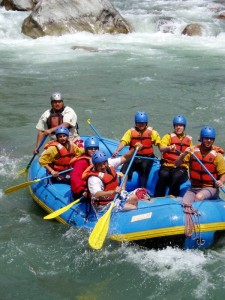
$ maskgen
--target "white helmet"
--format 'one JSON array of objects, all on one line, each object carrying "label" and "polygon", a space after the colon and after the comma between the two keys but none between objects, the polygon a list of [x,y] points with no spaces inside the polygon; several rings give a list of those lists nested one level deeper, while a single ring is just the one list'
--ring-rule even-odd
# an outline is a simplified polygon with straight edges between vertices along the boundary
[{"label": "white helmet", "polygon": [[52,100],[50,101],[58,101],[62,100],[63,102],[63,100],[62,96],[60,92],[56,92],[52,94],[50,99]]}]

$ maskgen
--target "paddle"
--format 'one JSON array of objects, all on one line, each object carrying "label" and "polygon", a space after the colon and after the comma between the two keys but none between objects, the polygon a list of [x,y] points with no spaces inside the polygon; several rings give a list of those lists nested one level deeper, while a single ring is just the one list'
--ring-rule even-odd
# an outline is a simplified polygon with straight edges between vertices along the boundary
[{"label": "paddle", "polygon": [[[199,159],[192,151],[191,153],[192,155],[204,169],[212,179],[215,183],[217,180],[216,179],[211,173]],[[225,193],[225,189],[222,187],[221,186],[221,190]]]},{"label": "paddle", "polygon": [[[37,154],[35,153],[26,167],[18,172],[17,174],[18,176],[23,174],[27,172],[32,163],[34,159]],[[39,145],[37,149],[37,151],[41,148],[45,141],[47,137],[47,135],[43,137],[40,144]]]},{"label": "paddle", "polygon": [[[41,181],[45,179],[47,179],[52,177],[54,176],[50,175],[45,177],[44,177],[30,181],[26,182],[23,183],[15,186],[13,186],[5,190],[4,193],[7,194],[14,192],[20,189],[24,188],[33,184]],[[59,175],[70,171],[74,169],[72,168],[65,170],[58,173]]]},{"label": "paddle", "polygon": [[[212,174],[201,161],[193,152],[190,152],[190,153],[197,161],[207,173],[212,179],[215,183],[217,181],[216,179]],[[180,154],[182,154],[182,152],[176,149],[174,150],[176,151]],[[225,193],[225,189],[222,187],[221,186],[221,190]]]},{"label": "paddle", "polygon": [[[112,210],[115,204],[115,202],[118,196],[118,194],[116,194],[113,200],[110,205],[109,209],[107,211],[97,222],[90,236],[88,241],[90,246],[94,249],[97,250],[101,249],[105,240],[108,231],[110,220]],[[120,184],[120,187],[122,187],[125,181],[133,161],[138,150],[138,146],[135,150],[133,155],[130,161],[127,169]]]},{"label": "paddle", "polygon": [[[87,122],[96,134],[98,137],[102,142],[108,150],[112,156],[112,154],[113,154],[109,147],[107,145],[104,141],[104,140],[96,129],[93,124],[92,125],[90,119],[89,119],[85,122]],[[148,160],[154,160],[158,161],[161,160],[156,157],[154,159],[153,157],[141,156],[136,156],[136,158],[140,158]]]},{"label": "paddle", "polygon": [[[160,159],[156,157],[152,157],[142,156],[136,156],[136,158],[145,159],[146,160],[150,160],[159,161]],[[121,154],[121,156],[122,156],[122,155]]]},{"label": "paddle", "polygon": [[51,219],[56,218],[56,217],[70,209],[72,206],[81,201],[84,197],[83,195],[81,198],[74,201],[68,205],[57,210],[49,214],[42,218],[45,219]]},{"label": "paddle", "polygon": [[111,155],[112,155],[112,151],[111,150],[104,141],[104,140],[96,129],[92,124],[90,120],[91,119],[87,119],[87,121],[86,121],[93,130],[98,137],[105,146],[109,152],[110,154]]}]

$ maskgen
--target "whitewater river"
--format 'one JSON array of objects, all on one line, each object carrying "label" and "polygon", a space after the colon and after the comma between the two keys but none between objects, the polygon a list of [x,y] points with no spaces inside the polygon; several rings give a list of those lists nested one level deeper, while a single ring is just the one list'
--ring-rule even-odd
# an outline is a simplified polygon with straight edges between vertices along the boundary
[{"label": "whitewater river", "polygon": [[[172,118],[179,113],[185,115],[188,121],[187,132],[192,135],[196,144],[201,127],[207,124],[214,126],[217,132],[216,143],[225,149],[225,79],[225,22],[214,17],[218,8],[225,3],[221,1],[215,2],[207,0],[163,0],[114,0],[113,4],[132,25],[135,31],[128,35],[93,35],[85,32],[59,37],[45,37],[34,40],[21,34],[21,25],[28,12],[10,12],[0,9],[0,142],[0,300],[22,299],[45,300],[53,299],[58,300],[76,299],[81,300],[102,300],[127,299],[131,300],[158,299],[223,299],[225,290],[225,240],[212,249],[205,251],[193,250],[185,251],[178,249],[151,250],[133,246],[122,245],[107,241],[103,249],[97,253],[89,248],[87,240],[89,235],[86,231],[43,220],[44,212],[32,201],[27,188],[5,196],[2,191],[10,186],[26,181],[26,177],[15,178],[17,171],[25,167],[31,158],[36,138],[35,126],[41,113],[50,106],[50,96],[52,92],[59,91],[64,95],[65,104],[74,108],[78,116],[80,134],[94,134],[86,122],[89,117],[100,134],[118,140],[127,129],[133,125],[133,116],[138,111],[146,111],[149,115],[149,123],[162,135],[172,130]],[[204,27],[202,37],[189,37],[180,34],[187,24],[196,22]],[[73,45],[98,48],[97,52],[90,52],[80,49],[72,50]],[[168,22],[163,25],[162,19]]]}]

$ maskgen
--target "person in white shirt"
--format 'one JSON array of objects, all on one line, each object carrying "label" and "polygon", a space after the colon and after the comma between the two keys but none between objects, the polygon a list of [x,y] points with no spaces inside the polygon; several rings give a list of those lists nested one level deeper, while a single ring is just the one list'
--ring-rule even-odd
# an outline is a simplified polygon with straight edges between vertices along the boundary
[{"label": "person in white shirt", "polygon": [[41,116],[36,126],[36,128],[38,131],[37,137],[36,146],[33,152],[36,154],[38,153],[38,147],[42,140],[44,136],[48,135],[51,140],[56,140],[55,132],[56,128],[60,125],[65,127],[69,129],[69,139],[72,141],[76,141],[80,139],[78,132],[77,116],[74,110],[68,106],[64,106],[64,102],[61,93],[56,92],[51,95],[50,101],[51,99],[51,109],[46,110]]},{"label": "person in white shirt", "polygon": [[123,196],[126,194],[125,200],[122,207],[124,210],[137,209],[138,199],[135,193],[128,194],[127,192],[124,193],[125,186],[119,186],[118,175],[116,169],[125,162],[130,159],[134,151],[134,148],[121,157],[115,158],[108,158],[104,152],[100,150],[93,153],[92,158],[92,163],[94,164],[88,167],[83,174],[82,178],[87,181],[88,188],[90,195],[92,203],[97,211],[103,210],[104,206],[111,202],[115,197],[117,193]]}]

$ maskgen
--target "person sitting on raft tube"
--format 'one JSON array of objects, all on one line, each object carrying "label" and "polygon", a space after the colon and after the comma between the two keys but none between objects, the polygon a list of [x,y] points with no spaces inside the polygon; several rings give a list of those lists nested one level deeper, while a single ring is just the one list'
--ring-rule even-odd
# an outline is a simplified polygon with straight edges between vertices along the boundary
[{"label": "person sitting on raft tube", "polygon": [[86,198],[87,196],[87,181],[86,181],[82,179],[82,175],[83,173],[92,162],[91,159],[92,155],[95,151],[99,150],[99,141],[96,137],[92,136],[94,137],[89,137],[85,139],[84,144],[84,149],[85,153],[80,156],[76,156],[72,159],[71,164],[73,166],[73,170],[71,172],[71,186],[72,194],[74,199],[77,199],[83,196]]},{"label": "person sitting on raft tube", "polygon": [[125,210],[136,209],[137,207],[138,199],[135,193],[129,195],[125,190],[124,186],[122,187],[119,186],[118,174],[116,173],[116,169],[125,162],[131,158],[134,151],[134,148],[122,156],[117,158],[108,158],[104,152],[99,150],[92,154],[92,162],[93,164],[88,167],[83,174],[82,178],[87,181],[88,189],[91,199],[93,205],[96,211],[100,211],[108,204],[113,200],[116,194],[120,194],[124,201],[120,204],[120,208]]},{"label": "person sitting on raft tube", "polygon": [[72,108],[68,106],[64,106],[64,100],[60,92],[54,92],[50,98],[51,104],[51,108],[45,111],[41,116],[37,123],[36,128],[38,130],[37,137],[36,146],[33,152],[36,154],[38,153],[38,147],[42,140],[44,136],[48,135],[51,140],[56,140],[55,131],[58,126],[63,126],[69,129],[69,136],[70,140],[75,142],[79,147],[80,139],[79,135],[78,130],[77,116],[75,112]]},{"label": "person sitting on raft tube", "polygon": [[179,157],[180,153],[185,151],[187,147],[193,146],[192,137],[184,132],[186,128],[187,122],[185,117],[181,115],[178,115],[173,118],[173,123],[174,131],[163,136],[160,143],[160,150],[162,154],[161,161],[161,166],[158,175],[158,179],[156,185],[154,196],[157,197],[165,197],[167,187],[169,187],[169,195],[172,195],[176,197],[180,196],[180,186],[188,180],[188,164],[183,162],[178,168],[174,164],[175,160]]},{"label": "person sitting on raft tube", "polygon": [[80,148],[75,144],[69,140],[69,129],[63,126],[58,126],[55,132],[57,141],[51,141],[44,146],[45,150],[39,158],[39,162],[41,166],[46,168],[48,173],[52,175],[52,182],[57,183],[65,183],[70,184],[70,175],[71,174],[67,173],[60,175],[57,174],[60,172],[71,168],[71,163],[70,165],[71,159],[75,156],[79,156],[83,154],[84,150],[83,148]]},{"label": "person sitting on raft tube", "polygon": [[[145,159],[145,157],[150,158],[155,158],[154,152],[153,145],[159,147],[160,141],[160,137],[157,131],[153,129],[153,127],[148,126],[148,115],[144,112],[136,112],[134,119],[135,123],[135,127],[130,129],[126,131],[119,144],[116,150],[113,154],[113,157],[116,157],[121,150],[126,146],[129,145],[131,150],[134,148],[136,143],[139,142],[142,144],[142,149],[138,150],[137,155],[142,157],[135,158],[133,163],[128,174],[128,179],[131,179],[134,171],[137,171],[140,176],[140,187],[145,188],[147,185],[148,178],[153,164],[153,159]],[[129,164],[129,160],[123,166],[121,170],[122,173],[125,173]]]},{"label": "person sitting on raft tube", "polygon": [[[219,190],[223,185],[225,181],[225,161],[223,156],[220,152],[220,148],[213,145],[216,136],[216,132],[214,128],[210,126],[204,126],[200,132],[200,144],[196,146],[192,149],[192,147],[188,147],[179,157],[175,162],[175,165],[178,166],[184,162],[189,164],[189,171],[190,175],[191,187],[188,189],[183,198],[183,205],[188,204],[189,205],[193,202],[201,201],[206,199],[210,200],[219,198]],[[212,176],[215,178],[215,180],[212,179]],[[209,172],[206,171],[206,168]],[[211,173],[211,176],[208,174]],[[198,160],[195,158],[196,156]]]}]

